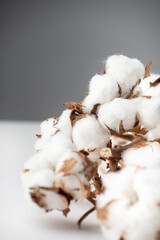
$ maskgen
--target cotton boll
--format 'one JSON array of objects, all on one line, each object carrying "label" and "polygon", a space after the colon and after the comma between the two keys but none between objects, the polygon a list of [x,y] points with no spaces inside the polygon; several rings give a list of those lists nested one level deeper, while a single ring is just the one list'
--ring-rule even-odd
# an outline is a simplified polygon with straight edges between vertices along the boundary
[{"label": "cotton boll", "polygon": [[115,80],[111,79],[107,74],[101,75],[96,74],[91,80],[89,88],[89,92],[88,96],[84,99],[83,104],[87,107],[83,108],[83,110],[84,113],[90,113],[90,112],[93,108],[95,104],[100,104],[108,102],[115,98],[119,96],[119,89],[117,84]]},{"label": "cotton boll", "polygon": [[65,135],[69,137],[71,137],[72,129],[70,117],[71,111],[70,109],[67,109],[63,111],[59,119],[57,124],[54,126],[58,129]]},{"label": "cotton boll", "polygon": [[160,146],[158,143],[154,143],[148,143],[147,146],[142,147],[138,148],[131,148],[123,152],[122,157],[126,166],[138,166],[148,168],[155,168],[160,167]]},{"label": "cotton boll", "polygon": [[99,148],[105,146],[106,146],[107,143],[109,139],[107,132],[102,128],[94,115],[87,115],[87,116],[77,121],[74,126],[73,129],[72,135],[73,141],[78,150],[82,150],[83,149],[87,151],[89,149]]},{"label": "cotton boll", "polygon": [[123,126],[123,128],[126,130],[132,129],[134,127],[136,119],[136,105],[134,101],[120,98],[117,98],[112,101],[108,103],[106,103],[100,106],[98,113],[98,119],[101,125],[105,128],[107,128],[107,126],[117,132],[119,132],[120,124],[122,120]]},{"label": "cotton boll", "polygon": [[117,82],[120,86],[122,90],[122,96],[126,96],[131,90],[138,80],[139,79],[143,78],[144,76],[145,69],[143,64],[137,59],[132,59],[122,55],[113,55],[106,60],[106,71],[110,78]]},{"label": "cotton boll", "polygon": [[58,130],[57,129],[55,126],[57,122],[57,120],[53,118],[49,118],[47,119],[40,124],[41,135],[40,138],[38,138],[35,145],[35,149],[37,150],[42,149],[42,148],[48,141],[51,135],[56,134],[54,133]]},{"label": "cotton boll", "polygon": [[58,194],[51,189],[49,190],[41,189],[40,192],[42,194],[43,198],[43,200],[46,206],[45,207],[46,210],[53,210],[51,209],[63,210],[69,207],[67,206],[69,205],[67,199],[63,196],[59,194]]},{"label": "cotton boll", "polygon": [[137,195],[134,190],[133,187],[133,181],[135,173],[135,168],[133,167],[127,167],[129,168],[125,168],[117,172],[110,172],[105,175],[102,175],[102,181],[106,189],[106,191],[102,194],[99,197],[99,205],[100,207],[106,203],[114,199],[127,199],[128,203],[129,204],[130,204],[134,203],[137,199]]},{"label": "cotton boll", "polygon": [[139,202],[131,207],[127,213],[126,220],[126,239],[129,240],[133,240],[137,239],[144,240],[159,239],[155,237],[157,236],[160,229],[160,208],[157,206],[153,206],[147,207],[149,206],[144,205],[144,203],[139,201]]},{"label": "cotton boll", "polygon": [[151,87],[150,84],[154,83],[159,77],[160,79],[160,75],[156,74],[151,74],[150,77],[148,77],[144,79],[143,78],[139,86],[141,88],[143,95],[150,96],[158,96],[156,97],[160,96],[160,85],[154,86],[156,87]]},{"label": "cotton boll", "polygon": [[40,186],[41,187],[52,187],[54,182],[54,173],[53,171],[48,169],[44,169],[34,173],[34,174],[32,173],[28,179],[27,183],[26,181],[26,186],[27,188]]},{"label": "cotton boll", "polygon": [[86,181],[86,180],[83,174],[76,174],[74,175],[62,176],[59,180],[59,182],[57,178],[57,183],[55,184],[59,185],[59,184],[63,186],[63,190],[64,188],[65,192],[67,192],[72,195],[75,200],[78,199],[82,198],[81,186],[80,181],[84,184]]},{"label": "cotton boll", "polygon": [[160,168],[156,168],[158,169],[146,169],[148,170],[142,169],[141,171],[139,170],[135,176],[134,184],[134,188],[137,193],[139,201],[143,202],[143,204],[145,204],[149,207],[155,206],[153,205],[158,206],[159,203],[160,205],[160,190],[159,192],[160,186]]},{"label": "cotton boll", "polygon": [[64,135],[63,133],[59,132],[49,138],[51,139],[49,141],[42,150],[43,156],[44,154],[45,159],[51,163],[53,167],[56,167],[57,163],[64,153],[66,151],[70,151],[68,150],[74,151],[75,149],[75,148],[70,138]]},{"label": "cotton boll", "polygon": [[67,171],[67,175],[68,173],[71,174],[71,173],[74,174],[82,171],[84,167],[83,162],[83,160],[77,152],[70,151],[66,151],[68,152],[65,152],[59,160],[56,167],[56,174],[63,173],[61,174],[65,174],[65,168],[66,169],[65,164],[70,166],[70,168],[66,170]]},{"label": "cotton boll", "polygon": [[[159,209],[160,195],[159,191],[160,183],[160,168],[156,169],[140,169],[137,171],[135,167],[126,166],[125,168],[117,172],[111,173],[107,173],[107,175],[102,177],[105,190],[98,198],[97,202],[98,214],[101,210],[103,211],[102,218],[100,220],[103,226],[103,231],[106,237],[110,237],[110,239],[118,240],[123,237],[125,239],[129,240],[133,240],[137,239],[144,240],[156,239],[156,235],[160,229],[160,207]],[[104,217],[106,211],[106,220]]]},{"label": "cotton boll", "polygon": [[106,237],[106,239],[110,239],[111,238],[107,238],[111,235],[113,240],[118,240],[124,235],[126,224],[126,214],[128,210],[128,203],[126,199],[122,199],[124,200],[118,200],[110,204],[108,208],[107,207],[108,212],[108,216],[107,221],[105,224],[105,228],[106,226],[104,233]]},{"label": "cotton boll", "polygon": [[24,186],[28,186],[28,184],[30,181],[30,179],[34,177],[34,175],[43,170],[50,170],[52,171],[53,169],[52,164],[45,160],[44,155],[40,152],[39,152],[35,154],[31,157],[30,158],[25,164],[24,166],[24,170],[21,175],[23,183]]},{"label": "cotton boll", "polygon": [[139,99],[139,104],[137,104],[137,111],[139,116],[140,124],[147,129],[150,130],[157,127],[158,124],[159,126],[160,112],[160,98],[156,97],[154,97],[150,99],[142,98]]},{"label": "cotton boll", "polygon": [[145,135],[148,141],[151,141],[155,139],[160,138],[160,124],[158,124],[156,128],[154,128],[147,132],[147,134]]},{"label": "cotton boll", "polygon": [[38,171],[44,169],[53,169],[52,165],[51,164],[51,163],[46,160],[44,155],[43,152],[40,151],[40,152],[35,153],[34,155],[30,157],[28,161],[24,164],[24,169],[26,169]]}]

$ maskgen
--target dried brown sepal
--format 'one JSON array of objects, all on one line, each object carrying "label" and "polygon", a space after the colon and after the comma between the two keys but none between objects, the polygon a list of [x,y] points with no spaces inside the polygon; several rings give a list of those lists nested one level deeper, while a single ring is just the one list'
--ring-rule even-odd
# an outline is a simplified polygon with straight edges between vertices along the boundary
[{"label": "dried brown sepal", "polygon": [[138,91],[137,93],[133,95],[128,99],[134,99],[140,97],[140,93]]},{"label": "dried brown sepal", "polygon": [[[133,95],[134,91],[139,84],[141,83],[141,79],[138,79],[138,80],[134,86],[133,86],[131,90],[125,98],[128,99],[134,98],[132,97],[135,96],[137,97],[136,93],[135,95]],[[139,96],[139,95],[138,94],[138,96]]]},{"label": "dried brown sepal", "polygon": [[123,160],[119,160],[120,167],[123,168],[125,167],[124,161]]},{"label": "dried brown sepal", "polygon": [[78,180],[80,184],[81,193],[82,193],[81,197],[84,198],[86,198],[89,190],[87,186],[85,186],[81,180],[78,175],[74,175]]},{"label": "dried brown sepal", "polygon": [[84,167],[83,173],[84,175],[87,179],[89,181],[93,178],[98,177],[97,168],[98,170],[98,163],[96,162],[92,162],[88,157],[88,151],[86,155],[86,152],[78,151],[80,152],[77,152],[82,159],[83,160],[82,163]]},{"label": "dried brown sepal", "polygon": [[[125,134],[118,134],[114,135],[114,137],[123,139],[127,141],[133,141],[135,139],[135,135],[131,134],[123,133]],[[108,144],[107,147],[109,147]]]},{"label": "dried brown sepal", "polygon": [[26,173],[30,171],[29,169],[23,169],[23,173]]},{"label": "dried brown sepal", "polygon": [[97,113],[98,107],[101,105],[98,103],[94,105],[92,111],[91,109],[91,114],[94,114],[97,118]]},{"label": "dried brown sepal", "polygon": [[67,216],[70,211],[70,210],[71,209],[67,208],[63,210],[62,211],[63,214],[66,218]]},{"label": "dried brown sepal", "polygon": [[160,145],[160,138],[157,138],[151,141],[152,142],[158,142]]},{"label": "dried brown sepal", "polygon": [[40,190],[52,191],[60,195],[68,208],[69,205],[71,200],[73,200],[74,197],[73,196],[71,192],[67,191],[67,189],[65,189],[61,183],[56,183],[55,186],[51,187],[39,187]]},{"label": "dried brown sepal", "polygon": [[86,157],[87,155],[88,157],[89,153],[83,149],[78,152],[81,156],[83,159],[85,154]]},{"label": "dried brown sepal", "polygon": [[122,94],[122,90],[120,85],[118,84],[120,83],[117,83],[118,85],[119,92],[118,90],[119,94],[120,98]]},{"label": "dried brown sepal", "polygon": [[83,118],[86,117],[86,114],[83,114],[81,109],[76,107],[73,107],[73,109],[70,114],[71,125],[74,126],[77,120],[78,122],[78,120]]},{"label": "dried brown sepal", "polygon": [[117,132],[109,127],[105,124],[105,125],[109,131],[111,135],[114,135],[119,134]]},{"label": "dried brown sepal", "polygon": [[44,199],[46,196],[45,194],[41,193],[39,188],[37,187],[33,187],[29,189],[31,190],[30,194],[32,201],[36,203],[39,207],[47,209],[48,207]]},{"label": "dried brown sepal", "polygon": [[95,147],[94,149],[88,148],[88,152],[90,153],[95,151],[96,149]]},{"label": "dried brown sepal", "polygon": [[42,136],[38,134],[36,134],[37,139],[38,138],[41,138]]},{"label": "dried brown sepal", "polygon": [[77,160],[75,158],[72,158],[65,160],[63,164],[60,169],[59,169],[57,173],[63,172],[64,174],[64,176],[69,175],[73,170],[77,164]]},{"label": "dried brown sepal", "polygon": [[[60,129],[57,129],[55,133],[56,135],[59,131],[60,133]],[[54,134],[53,133],[53,135],[54,135]]]},{"label": "dried brown sepal", "polygon": [[101,179],[98,175],[97,177],[95,177],[92,179],[93,183],[92,184],[94,185],[95,189],[93,192],[94,194],[95,199],[97,195],[101,193],[102,193],[103,189],[103,187]]},{"label": "dried brown sepal", "polygon": [[107,144],[108,149],[109,148],[112,148],[112,141],[110,140]]},{"label": "dried brown sepal", "polygon": [[146,95],[142,96],[144,98],[151,99],[153,97],[151,96],[144,96]]},{"label": "dried brown sepal", "polygon": [[152,64],[152,61],[148,62],[148,64],[146,66],[145,70],[145,74],[144,78],[150,77],[150,68]]},{"label": "dried brown sepal", "polygon": [[74,102],[67,102],[63,103],[64,106],[68,106],[68,105],[82,107],[86,107],[86,106],[80,103]]},{"label": "dried brown sepal", "polygon": [[159,78],[153,82],[150,82],[150,87],[155,87],[160,84],[160,78]]},{"label": "dried brown sepal", "polygon": [[149,131],[147,130],[144,128],[143,129],[140,125],[138,125],[132,129],[129,130],[129,132],[133,132],[139,134],[144,135]]},{"label": "dried brown sepal", "polygon": [[108,215],[108,211],[106,207],[105,206],[102,208],[98,208],[97,211],[97,215],[98,219],[102,222],[105,222],[107,219]]},{"label": "dried brown sepal", "polygon": [[119,133],[121,134],[125,132],[125,130],[123,126],[123,121],[121,119],[119,126]]},{"label": "dried brown sepal", "polygon": [[108,212],[108,207],[113,203],[118,200],[112,200],[110,201],[106,204],[105,205],[104,207],[100,208],[97,209],[97,216],[99,220],[103,223],[103,222],[107,221],[109,210]]}]

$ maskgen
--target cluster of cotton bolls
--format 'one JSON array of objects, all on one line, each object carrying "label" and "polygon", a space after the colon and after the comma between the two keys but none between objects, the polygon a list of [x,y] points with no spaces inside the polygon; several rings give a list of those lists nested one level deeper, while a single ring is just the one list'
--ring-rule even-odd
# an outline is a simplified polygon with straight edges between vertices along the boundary
[{"label": "cluster of cotton bolls", "polygon": [[68,109],[64,110],[58,119],[50,118],[41,123],[41,134],[37,135],[36,152],[26,163],[22,175],[23,183],[27,193],[30,195],[32,200],[47,211],[55,209],[61,210],[65,215],[68,213],[70,201],[85,198],[93,203],[107,239],[114,240],[126,239],[127,240],[142,240],[159,239],[160,231],[160,124],[160,75],[150,74],[151,61],[145,67],[138,59],[132,59],[122,55],[113,55],[106,60],[105,66],[105,70],[103,74],[97,74],[90,80],[88,92],[82,103],[68,102],[63,105],[72,105]]}]

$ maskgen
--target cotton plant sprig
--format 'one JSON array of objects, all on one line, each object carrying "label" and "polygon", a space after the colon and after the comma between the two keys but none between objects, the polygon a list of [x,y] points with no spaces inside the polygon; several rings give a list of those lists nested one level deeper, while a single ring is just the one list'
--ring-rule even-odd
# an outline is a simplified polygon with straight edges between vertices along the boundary
[{"label": "cotton plant sprig", "polygon": [[108,58],[105,63],[105,69],[103,74],[97,74],[90,80],[88,92],[82,103],[68,102],[63,104],[70,107],[63,111],[60,117],[48,119],[41,123],[41,134],[37,135],[36,152],[26,163],[22,174],[22,178],[25,191],[36,204],[47,211],[56,209],[62,212],[66,217],[70,209],[70,202],[82,199],[86,199],[92,203],[93,207],[79,219],[78,224],[80,226],[82,222],[91,212],[96,211],[104,233],[107,239],[114,240],[160,240],[160,127],[160,75],[150,73],[150,69],[152,62],[149,62],[146,67],[137,59],[132,59],[122,55],[115,55]]}]

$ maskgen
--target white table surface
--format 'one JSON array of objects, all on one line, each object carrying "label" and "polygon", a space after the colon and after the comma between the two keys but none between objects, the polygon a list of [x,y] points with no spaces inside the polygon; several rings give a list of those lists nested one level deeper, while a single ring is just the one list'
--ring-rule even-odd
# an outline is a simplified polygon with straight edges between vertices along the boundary
[{"label": "white table surface", "polygon": [[38,208],[34,203],[28,202],[24,196],[22,183],[21,182],[20,173],[23,168],[24,163],[34,151],[34,144],[36,139],[35,134],[39,133],[39,122],[20,122],[0,121],[0,158],[1,163],[0,172],[0,240],[58,240],[66,239],[71,240],[90,239],[95,240],[104,239],[100,229],[98,220],[97,220],[95,212],[86,218],[82,224],[82,229],[78,229],[75,222],[93,205],[83,200],[79,202],[71,205],[71,211],[65,219],[61,212],[53,211],[49,213],[45,213],[43,210]]}]

